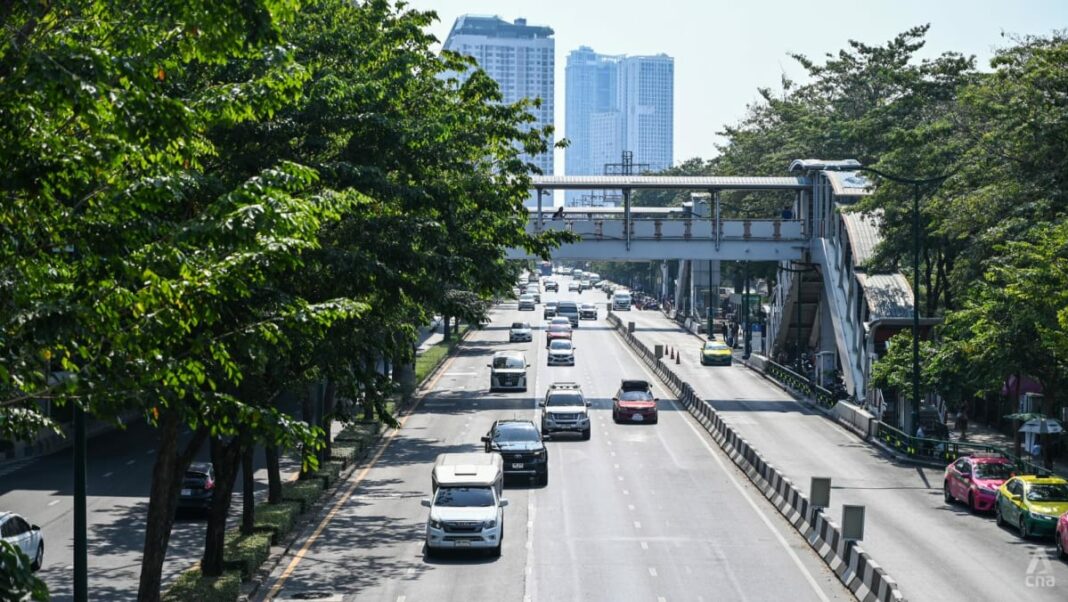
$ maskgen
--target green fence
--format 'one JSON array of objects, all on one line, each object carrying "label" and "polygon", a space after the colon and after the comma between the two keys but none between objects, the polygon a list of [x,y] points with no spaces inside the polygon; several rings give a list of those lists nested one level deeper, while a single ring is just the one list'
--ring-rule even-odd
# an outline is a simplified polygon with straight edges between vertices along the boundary
[{"label": "green fence", "polygon": [[768,360],[764,368],[764,372],[797,393],[811,398],[819,405],[827,409],[833,408],[837,401],[829,390],[814,383],[806,377],[775,362]]},{"label": "green fence", "polygon": [[948,464],[960,457],[980,453],[998,454],[1014,462],[1019,473],[1046,476],[1053,475],[1052,471],[1015,455],[1000,447],[963,442],[913,437],[882,422],[876,422],[875,437],[885,445],[911,458]]}]

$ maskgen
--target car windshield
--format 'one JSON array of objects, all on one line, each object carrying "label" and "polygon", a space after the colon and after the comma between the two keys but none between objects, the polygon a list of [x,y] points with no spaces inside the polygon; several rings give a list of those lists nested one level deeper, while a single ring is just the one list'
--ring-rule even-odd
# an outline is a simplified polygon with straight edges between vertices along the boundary
[{"label": "car windshield", "polygon": [[570,325],[560,324],[551,324],[548,329],[551,332],[570,332],[571,330]]},{"label": "car windshield", "polygon": [[1029,489],[1027,496],[1028,500],[1034,502],[1068,502],[1068,484],[1033,484]]},{"label": "car windshield", "polygon": [[499,425],[493,436],[495,441],[504,442],[511,442],[534,441],[538,441],[538,432],[535,428],[532,423],[520,424]]},{"label": "car windshield", "polygon": [[529,329],[530,327],[528,324],[516,322],[512,323],[511,329]]},{"label": "car windshield", "polygon": [[973,477],[981,479],[1006,479],[1010,478],[1012,470],[1008,464],[998,462],[976,463],[974,467]]},{"label": "car windshield", "polygon": [[550,349],[555,350],[567,350],[571,349],[571,342],[566,340],[553,340],[550,345]]},{"label": "car windshield", "polygon": [[582,309],[586,310],[595,309],[595,306],[591,304],[584,304],[583,306],[582,304]]},{"label": "car windshield", "polygon": [[516,369],[525,368],[525,361],[523,358],[510,356],[498,356],[493,359],[493,368],[504,369]]},{"label": "car windshield", "polygon": [[525,294],[520,297],[521,302],[522,301],[533,301],[534,298],[533,295]]},{"label": "car windshield", "polygon": [[549,301],[544,305],[548,308],[552,308],[556,307],[557,303],[553,301]]},{"label": "car windshield", "polygon": [[652,393],[645,391],[624,391],[619,394],[619,399],[623,401],[649,401],[653,399]]},{"label": "car windshield", "polygon": [[436,493],[435,505],[446,507],[489,507],[494,505],[494,499],[491,487],[440,487]]},{"label": "car windshield", "polygon": [[728,348],[725,344],[718,342],[706,342],[704,349],[707,350],[724,350]]},{"label": "car windshield", "polygon": [[581,395],[577,393],[568,393],[564,394],[556,394],[550,395],[546,401],[546,406],[549,407],[572,406],[579,406],[583,405],[583,399]]}]

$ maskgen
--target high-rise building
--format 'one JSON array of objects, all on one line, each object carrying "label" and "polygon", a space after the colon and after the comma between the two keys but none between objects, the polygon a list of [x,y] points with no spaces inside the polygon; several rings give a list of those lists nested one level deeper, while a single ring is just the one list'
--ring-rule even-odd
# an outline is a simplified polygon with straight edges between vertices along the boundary
[{"label": "high-rise building", "polygon": [[[673,59],[665,54],[646,56],[601,55],[586,46],[570,52],[567,60],[565,89],[566,135],[571,145],[565,150],[565,166],[567,175],[596,175],[604,173],[604,165],[619,163],[624,150],[633,153],[633,162],[651,171],[658,171],[673,165]],[[568,204],[575,204],[581,198],[590,194],[584,191],[569,191],[566,196]]]},{"label": "high-rise building", "polygon": [[[511,103],[525,98],[540,99],[541,107],[530,109],[536,118],[536,127],[554,124],[554,82],[555,48],[554,32],[550,27],[528,25],[525,19],[520,18],[510,23],[496,16],[463,15],[456,20],[443,46],[445,49],[473,57],[484,71],[499,84],[504,102]],[[530,159],[546,176],[554,173],[553,151],[551,150]]]}]

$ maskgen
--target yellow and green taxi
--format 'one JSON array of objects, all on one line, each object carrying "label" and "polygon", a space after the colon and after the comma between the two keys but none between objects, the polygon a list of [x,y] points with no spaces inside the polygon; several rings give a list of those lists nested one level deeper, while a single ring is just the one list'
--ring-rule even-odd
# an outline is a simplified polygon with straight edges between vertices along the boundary
[{"label": "yellow and green taxi", "polygon": [[1017,528],[1021,537],[1026,538],[1033,536],[1050,536],[1054,534],[1058,518],[1068,511],[1068,481],[1058,477],[1017,476],[1005,481],[997,491],[994,507],[997,525],[1011,524]]},{"label": "yellow and green taxi", "polygon": [[700,359],[701,365],[731,365],[732,361],[732,354],[731,350],[725,343],[716,341],[707,341],[703,346],[701,352]]}]

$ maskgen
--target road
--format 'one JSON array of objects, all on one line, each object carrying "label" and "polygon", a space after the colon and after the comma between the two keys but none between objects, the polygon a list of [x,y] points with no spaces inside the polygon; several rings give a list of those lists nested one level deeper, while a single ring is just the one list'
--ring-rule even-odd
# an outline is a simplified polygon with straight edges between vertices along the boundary
[{"label": "road", "polygon": [[[87,496],[89,592],[91,600],[134,600],[137,593],[150,482],[158,441],[156,430],[139,421],[122,431],[110,433],[90,439],[87,451]],[[17,512],[42,528],[45,540],[45,564],[38,574],[47,584],[54,601],[71,600],[73,595],[73,463],[70,449],[8,466],[0,479],[0,509]],[[202,554],[206,523],[202,517],[180,516],[172,531],[164,572],[164,587],[197,562]],[[241,483],[239,475],[229,524],[236,525],[240,515]],[[266,487],[266,471],[262,469],[263,456],[260,452],[257,456],[257,490],[262,496]],[[298,467],[287,461],[283,471],[290,472]],[[205,445],[198,459],[208,460],[208,451]]]},{"label": "road", "polygon": [[[619,312],[622,321],[635,323],[635,335],[649,347],[662,343],[682,350],[681,363],[672,368],[695,388],[698,395],[712,403],[724,420],[807,495],[811,476],[832,477],[831,516],[840,523],[841,504],[858,504],[866,507],[864,548],[895,578],[909,600],[1065,600],[1068,583],[1068,564],[1055,559],[1052,541],[1021,540],[1015,530],[996,527],[992,516],[975,516],[962,506],[943,503],[943,470],[892,462],[852,433],[797,401],[752,370],[736,364],[731,367],[700,366],[698,356],[700,341],[656,311]],[[1058,587],[1033,587],[1028,577],[1043,574],[1052,575]]]},{"label": "road", "polygon": [[[660,387],[661,417],[658,425],[615,425],[610,418],[611,398],[623,377],[652,379],[603,320],[585,322],[575,331],[576,367],[547,367],[542,331],[532,343],[508,344],[508,325],[513,321],[541,322],[541,305],[534,314],[507,305],[494,309],[489,327],[471,333],[461,351],[429,385],[429,392],[373,464],[357,472],[326,517],[312,525],[277,568],[257,599],[387,600],[396,602],[494,600],[780,600],[850,600],[854,599],[803,540],[758,493],[681,408]],[[479,554],[423,558],[425,512],[419,500],[429,495],[431,464],[438,453],[482,450],[480,439],[496,418],[535,418],[536,401],[553,381],[577,381],[592,402],[593,430],[591,441],[561,438],[549,441],[550,477],[547,487],[534,487],[523,481],[507,483],[503,555],[496,560]],[[488,393],[488,361],[494,351],[520,348],[527,353],[531,386],[527,393]],[[548,293],[544,299],[578,298],[577,293]],[[581,299],[604,301],[602,293],[587,291]]]}]

